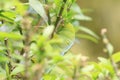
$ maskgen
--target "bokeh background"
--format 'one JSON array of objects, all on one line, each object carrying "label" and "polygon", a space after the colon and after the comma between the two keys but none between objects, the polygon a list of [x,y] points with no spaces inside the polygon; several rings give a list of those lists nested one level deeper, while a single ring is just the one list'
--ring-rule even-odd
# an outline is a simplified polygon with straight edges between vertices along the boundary
[{"label": "bokeh background", "polygon": [[[73,53],[77,54],[81,53],[82,54],[90,57],[90,60],[97,60],[97,58],[98,56],[107,57],[107,54],[103,51],[104,47],[104,43],[103,45],[102,40],[100,33],[101,33],[101,29],[103,28],[107,28],[108,32],[107,31],[107,35],[111,43],[113,44],[114,48],[114,52],[116,52],[120,51],[120,0],[77,0],[77,2],[83,11],[85,15],[86,15],[92,18],[92,21],[80,21],[80,24],[90,29],[94,32],[98,34],[100,37],[99,43],[97,44],[94,43],[88,40],[84,39],[80,39],[80,42],[78,42],[73,46],[72,51]],[[24,3],[29,1],[27,0],[18,0],[22,2]],[[3,4],[0,4],[0,8],[2,5]]]},{"label": "bokeh background", "polygon": [[[92,30],[96,33],[101,37],[100,34],[102,28],[107,28],[108,32],[107,31],[107,35],[111,43],[113,44],[114,48],[115,51],[113,52],[117,52],[120,51],[120,0],[77,0],[77,2],[80,6],[84,13],[85,14],[88,16],[90,16],[92,19],[92,21],[80,21],[80,24],[87,27]],[[90,57],[90,60],[97,60],[97,58],[98,56],[107,57],[107,54],[103,51],[104,47],[104,44],[102,43],[102,39],[100,39],[98,44],[96,44],[87,40],[80,39],[80,43],[76,43],[76,45],[74,47],[74,52],[77,53],[81,52],[81,53]]]}]

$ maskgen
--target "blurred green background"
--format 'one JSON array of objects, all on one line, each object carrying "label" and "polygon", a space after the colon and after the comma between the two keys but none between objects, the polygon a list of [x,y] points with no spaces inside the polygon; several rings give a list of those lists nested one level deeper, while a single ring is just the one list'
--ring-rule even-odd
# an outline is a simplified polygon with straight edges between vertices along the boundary
[{"label": "blurred green background", "polygon": [[[86,15],[91,17],[92,19],[92,21],[81,21],[80,24],[87,27],[95,32],[101,37],[100,35],[102,27],[103,28],[107,28],[108,32],[107,31],[107,35],[110,41],[113,45],[115,50],[114,52],[120,51],[120,0],[77,0],[78,3],[83,11]],[[82,54],[90,56],[92,60],[97,60],[98,55],[99,56],[103,56],[107,57],[107,54],[103,52],[104,44],[102,43],[102,39],[100,39],[98,44],[96,44],[87,40],[80,39],[80,43],[76,43],[76,46],[75,44],[74,49],[78,49],[73,51],[75,51],[75,53],[77,53],[81,52]]]},{"label": "blurred green background", "polygon": [[[80,21],[80,24],[86,27],[87,27],[92,30],[100,36],[100,39],[98,44],[96,44],[88,40],[84,39],[80,39],[80,42],[78,42],[73,46],[72,51],[77,54],[80,53],[81,53],[90,57],[91,60],[97,60],[98,55],[99,56],[103,56],[107,57],[107,54],[103,51],[104,47],[104,43],[103,45],[102,40],[100,33],[101,33],[101,29],[103,28],[107,28],[108,32],[107,31],[107,35],[110,41],[113,45],[115,50],[114,52],[116,52],[120,51],[120,44],[119,46],[120,40],[119,42],[120,36],[120,0],[77,0],[77,2],[80,6],[83,11],[83,13],[92,18],[92,21]],[[22,2],[26,2],[29,0],[19,0]],[[0,6],[0,7],[3,6],[1,2]],[[2,3],[2,0],[0,0],[1,1]],[[7,1],[9,0],[5,0]]]}]

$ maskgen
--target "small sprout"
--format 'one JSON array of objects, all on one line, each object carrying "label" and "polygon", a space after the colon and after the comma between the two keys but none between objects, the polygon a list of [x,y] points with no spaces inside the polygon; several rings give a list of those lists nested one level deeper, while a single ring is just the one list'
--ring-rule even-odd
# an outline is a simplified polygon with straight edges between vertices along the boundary
[{"label": "small sprout", "polygon": [[103,43],[108,44],[109,42],[110,41],[106,38],[103,38]]},{"label": "small sprout", "polygon": [[107,31],[106,27],[105,29],[104,27],[101,31],[101,35],[104,35]]}]

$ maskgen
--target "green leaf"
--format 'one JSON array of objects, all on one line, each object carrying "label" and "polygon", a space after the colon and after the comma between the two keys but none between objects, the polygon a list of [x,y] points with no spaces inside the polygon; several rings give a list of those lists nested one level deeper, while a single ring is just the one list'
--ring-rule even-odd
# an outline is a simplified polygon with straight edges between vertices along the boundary
[{"label": "green leaf", "polygon": [[[2,52],[7,49],[5,48],[7,47],[2,46],[0,46],[0,52]],[[0,54],[1,54],[2,53],[0,53]]]},{"label": "green leaf", "polygon": [[48,38],[50,37],[54,29],[54,26],[52,25],[50,25],[46,27],[43,32],[43,36],[44,36]]},{"label": "green leaf", "polygon": [[94,65],[89,65],[85,67],[81,70],[85,73],[85,72],[89,72],[93,70],[94,69]]},{"label": "green leaf", "polygon": [[15,59],[22,61],[24,60],[24,57],[19,54],[11,54],[11,56]]},{"label": "green leaf", "polygon": [[0,67],[0,80],[5,80],[6,77],[6,73],[4,69]]},{"label": "green leaf", "polygon": [[79,14],[83,14],[81,9],[78,4],[74,3],[76,4],[74,4],[71,6],[71,10],[75,13]]},{"label": "green leaf", "polygon": [[95,38],[89,35],[85,34],[79,34],[75,36],[79,38],[87,39],[93,42],[98,43],[98,40]]},{"label": "green leaf", "polygon": [[63,56],[59,55],[57,57],[56,55],[53,59],[54,62],[57,63],[64,60]]},{"label": "green leaf", "polygon": [[37,0],[29,0],[29,3],[32,8],[43,18],[46,23],[47,23],[48,19],[48,18],[45,11],[43,6],[41,2]]},{"label": "green leaf", "polygon": [[60,6],[62,2],[62,0],[54,0],[54,3],[57,5],[55,6]]},{"label": "green leaf", "polygon": [[44,80],[56,80],[56,76],[54,75],[50,75],[46,74],[45,76],[44,74]]},{"label": "green leaf", "polygon": [[107,64],[109,62],[108,59],[102,57],[98,57],[98,60],[103,63]]},{"label": "green leaf", "polygon": [[70,23],[69,23],[64,26],[62,28],[62,25],[54,36],[53,39],[57,40],[61,40],[61,42],[59,43],[52,43],[53,48],[59,50],[63,56],[70,48],[71,48],[74,43],[75,37],[75,31],[73,25]]},{"label": "green leaf", "polygon": [[96,38],[97,39],[99,39],[99,36],[89,29],[85,27],[81,26],[80,25],[79,29],[84,32]]},{"label": "green leaf", "polygon": [[116,52],[118,53],[114,53],[112,56],[112,57],[114,61],[114,62],[118,63],[116,62],[120,62],[120,52]]},{"label": "green leaf", "polygon": [[14,21],[14,20],[16,16],[17,15],[13,12],[9,11],[0,11],[0,18],[7,19],[7,20]]},{"label": "green leaf", "polygon": [[23,39],[23,36],[17,33],[9,32],[11,33],[4,32],[0,32],[0,40],[2,40],[6,38],[8,38],[18,40]]},{"label": "green leaf", "polygon": [[102,57],[98,57],[98,58],[100,62],[99,63],[100,68],[101,66],[101,70],[107,72],[105,71],[109,71],[112,75],[114,75],[114,71],[112,66],[110,62],[111,61],[107,59]]},{"label": "green leaf", "polygon": [[2,11],[4,12],[0,12],[0,14],[7,16],[5,17],[13,18],[13,20],[16,16],[17,15],[13,12],[9,11]]},{"label": "green leaf", "polygon": [[[13,4],[16,8],[15,11],[17,14],[24,15],[27,9],[28,9],[27,5],[20,2],[20,0],[13,0]],[[24,0],[25,1],[25,0]],[[26,1],[27,1],[27,0]]]},{"label": "green leaf", "polygon": [[110,56],[111,54],[112,56],[114,49],[111,43],[108,43],[106,46],[106,47]]},{"label": "green leaf", "polygon": [[84,15],[80,7],[78,6],[80,5],[74,4],[73,4],[71,8],[71,10],[72,10],[74,14],[73,19],[80,20],[85,20],[90,21],[93,20],[89,17]]},{"label": "green leaf", "polygon": [[37,39],[37,43],[38,47],[43,47],[44,44],[46,40],[47,39],[43,36],[39,36],[38,41]]},{"label": "green leaf", "polygon": [[80,20],[84,20],[89,21],[93,20],[89,17],[84,15],[82,15],[76,14],[78,15],[74,15],[73,19]]},{"label": "green leaf", "polygon": [[5,62],[9,60],[6,56],[2,56],[0,53],[0,62]]},{"label": "green leaf", "polygon": [[11,80],[10,71],[9,65],[10,64],[6,63],[5,67],[7,79],[10,80]]},{"label": "green leaf", "polygon": [[17,75],[16,74],[24,71],[24,65],[19,65],[21,64],[17,65],[17,67],[11,72],[11,76],[13,75]]}]

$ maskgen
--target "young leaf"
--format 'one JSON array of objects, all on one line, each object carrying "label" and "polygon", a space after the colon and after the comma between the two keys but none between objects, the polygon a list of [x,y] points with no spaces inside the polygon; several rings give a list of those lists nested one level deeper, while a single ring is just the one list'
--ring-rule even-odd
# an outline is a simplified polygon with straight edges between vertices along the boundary
[{"label": "young leaf", "polygon": [[17,40],[24,39],[22,38],[24,37],[19,34],[11,32],[11,33],[4,32],[0,32],[0,41],[2,38],[2,40],[6,38],[8,38]]},{"label": "young leaf", "polygon": [[54,63],[57,63],[64,60],[63,56],[59,55],[57,57],[56,55],[53,59]]},{"label": "young leaf", "polygon": [[55,26],[51,25],[49,26],[48,26],[44,29],[43,34],[43,36],[48,37],[46,38],[50,37],[54,29],[54,27]]},{"label": "young leaf", "polygon": [[4,69],[0,67],[0,80],[5,80],[6,77],[6,73]]},{"label": "young leaf", "polygon": [[45,11],[43,6],[41,2],[37,0],[29,0],[29,3],[32,8],[43,18],[46,23],[47,23],[48,19],[48,18]]},{"label": "young leaf", "polygon": [[44,78],[44,80],[56,80],[56,76],[54,75],[49,75],[47,74],[43,76]]},{"label": "young leaf", "polygon": [[9,60],[7,57],[3,56],[0,54],[0,62],[5,62]]},{"label": "young leaf", "polygon": [[5,67],[6,71],[7,80],[11,80],[10,71],[10,69],[7,63],[6,63]]},{"label": "young leaf", "polygon": [[108,51],[109,55],[112,55],[114,50],[114,48],[111,43],[108,43],[106,46],[106,47]]},{"label": "young leaf", "polygon": [[0,18],[2,18],[10,21],[14,21],[14,19],[16,16],[17,15],[13,12],[9,11],[2,11],[1,9],[0,14]]},{"label": "young leaf", "polygon": [[112,55],[113,60],[117,63],[118,62],[120,62],[120,52],[118,52]]},{"label": "young leaf", "polygon": [[97,39],[99,39],[99,36],[89,29],[85,27],[81,26],[80,25],[79,29],[84,32],[96,38]]},{"label": "young leaf", "polygon": [[91,18],[82,14],[77,14],[75,15],[74,15],[73,19],[80,20],[84,20],[89,21],[93,20]]},{"label": "young leaf", "polygon": [[95,38],[89,35],[85,34],[77,34],[76,37],[80,38],[87,39],[94,42],[94,43],[98,43],[98,40]]},{"label": "young leaf", "polygon": [[24,71],[24,66],[19,64],[11,73],[11,75],[16,75],[16,74],[21,72]]},{"label": "young leaf", "polygon": [[[74,42],[75,38],[75,31],[73,25],[70,23],[69,23],[64,26],[59,29],[61,30],[58,30],[57,34],[54,35],[53,39],[57,39],[55,40],[59,39],[60,40],[61,38],[62,42],[58,44],[59,43],[55,44],[56,43],[52,44],[53,47],[58,49],[58,51],[59,49],[62,55],[63,55],[70,49]],[[57,36],[57,37],[56,38],[56,36]]]},{"label": "young leaf", "polygon": [[84,15],[80,7],[78,6],[80,5],[74,4],[71,6],[71,10],[72,10],[74,14],[73,19],[78,20],[85,20],[90,21],[93,20],[89,17]]}]

